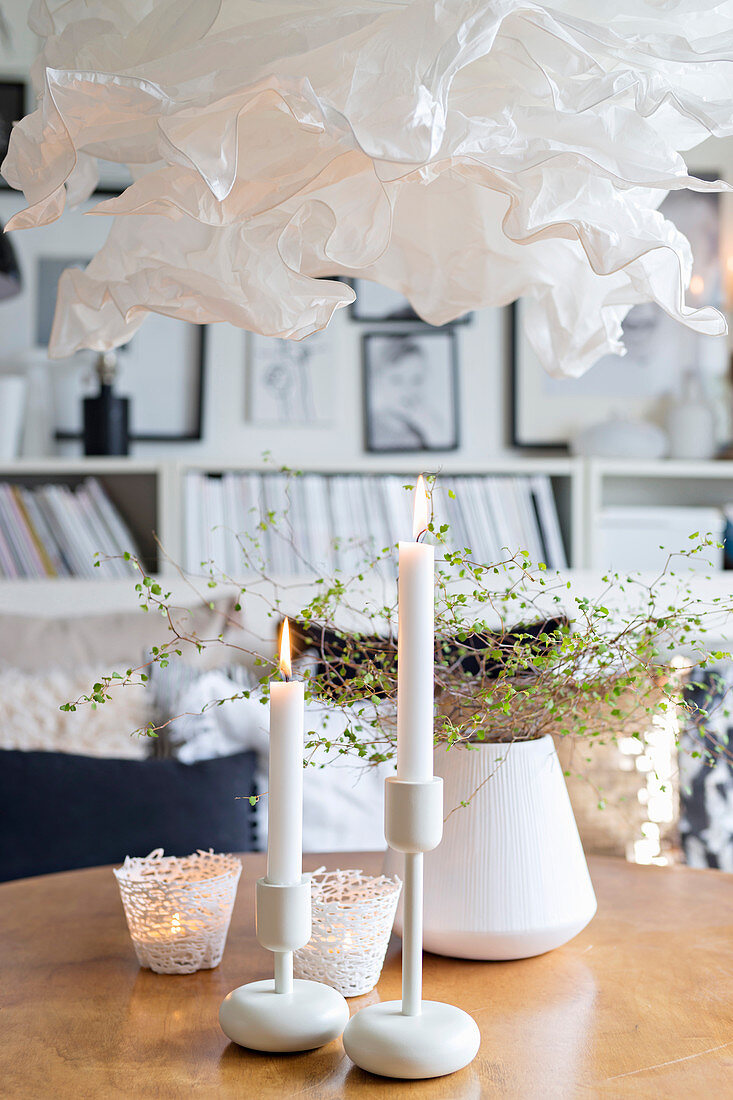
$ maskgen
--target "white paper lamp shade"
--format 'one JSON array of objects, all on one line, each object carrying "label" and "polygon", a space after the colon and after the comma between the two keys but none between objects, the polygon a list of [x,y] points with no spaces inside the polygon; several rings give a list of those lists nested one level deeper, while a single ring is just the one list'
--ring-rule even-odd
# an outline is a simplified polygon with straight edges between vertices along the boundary
[{"label": "white paper lamp shade", "polygon": [[47,224],[94,188],[97,157],[130,165],[136,183],[97,207],[98,214],[115,215],[109,239],[86,270],[64,274],[51,346],[62,357],[81,347],[103,349],[127,342],[150,310],[192,321],[226,321],[265,335],[302,339],[354,298],[349,286],[325,276],[370,278],[405,294],[422,317],[439,325],[470,310],[529,297],[528,336],[548,371],[578,375],[606,352],[621,352],[620,324],[630,305],[651,300],[699,333],[721,334],[726,324],[716,309],[686,307],[683,296],[692,269],[688,242],[656,209],[668,188],[720,189],[725,185],[690,179],[680,151],[732,131],[733,10],[731,3],[627,1],[609,6],[593,0],[559,0],[550,7],[513,0],[279,0],[118,1],[65,4],[35,0],[30,21],[46,45],[34,71],[39,108],[15,127],[2,172],[13,187],[23,188],[30,204],[12,223],[14,229]]}]

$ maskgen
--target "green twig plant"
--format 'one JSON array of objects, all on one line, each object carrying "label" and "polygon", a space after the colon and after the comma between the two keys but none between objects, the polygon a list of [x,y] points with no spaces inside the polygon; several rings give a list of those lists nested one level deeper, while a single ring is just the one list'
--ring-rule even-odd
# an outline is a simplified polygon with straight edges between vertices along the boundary
[{"label": "green twig plant", "polygon": [[[733,601],[715,594],[708,599],[690,565],[716,543],[709,536],[693,535],[686,550],[671,555],[655,579],[609,571],[594,597],[575,593],[570,581],[519,551],[491,564],[475,560],[470,547],[452,547],[449,526],[433,520],[428,531],[439,549],[436,573],[435,743],[439,746],[478,746],[483,740],[509,742],[551,735],[571,738],[588,745],[632,737],[643,741],[655,715],[691,708],[683,689],[687,672],[731,657],[712,640],[724,636],[733,610]],[[223,575],[210,560],[193,576],[176,567],[195,600],[211,602],[222,590],[235,594],[224,630],[215,637],[201,637],[180,627],[180,606],[141,562],[128,554],[138,573],[136,585],[142,611],[167,618],[171,640],[153,649],[147,663],[103,676],[86,695],[63,705],[62,710],[106,703],[117,688],[146,682],[151,664],[163,666],[192,652],[218,647],[237,660],[254,662],[261,674],[257,694],[266,703],[269,682],[276,670],[276,656],[238,638],[239,613],[259,601],[272,621],[290,616],[294,636],[313,658],[302,667],[307,700],[323,702],[325,721],[306,735],[309,758],[319,750],[376,765],[395,756],[396,648],[397,618],[394,547],[362,547],[362,564],[351,574],[319,575],[318,566],[301,557],[305,581],[276,585],[269,577],[263,537],[293,540],[287,515],[253,515],[252,531],[238,535],[244,580]],[[347,711],[348,721],[339,734],[330,735],[327,718],[329,707]],[[729,753],[727,742],[709,743],[694,755]],[[252,694],[250,689],[208,702],[210,708]],[[173,718],[135,732],[157,737]],[[704,719],[706,712],[697,701],[696,712]]]}]

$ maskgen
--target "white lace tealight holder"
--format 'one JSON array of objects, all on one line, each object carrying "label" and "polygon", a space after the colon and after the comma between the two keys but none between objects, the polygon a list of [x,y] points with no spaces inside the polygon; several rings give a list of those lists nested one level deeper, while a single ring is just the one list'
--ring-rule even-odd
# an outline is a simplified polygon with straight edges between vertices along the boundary
[{"label": "white lace tealight holder", "polygon": [[222,956],[242,866],[240,860],[233,855],[202,851],[183,858],[164,856],[163,849],[156,849],[144,858],[126,857],[123,866],[114,870],[120,891],[128,926],[139,963],[157,973],[184,974],[218,966]]},{"label": "white lace tealight holder", "polygon": [[326,873],[322,867],[312,875],[312,937],[308,944],[294,953],[294,973],[296,977],[321,982],[332,987],[346,997],[360,996],[372,990],[379,979],[391,933],[402,883],[398,877],[370,876],[359,870],[338,870]]}]

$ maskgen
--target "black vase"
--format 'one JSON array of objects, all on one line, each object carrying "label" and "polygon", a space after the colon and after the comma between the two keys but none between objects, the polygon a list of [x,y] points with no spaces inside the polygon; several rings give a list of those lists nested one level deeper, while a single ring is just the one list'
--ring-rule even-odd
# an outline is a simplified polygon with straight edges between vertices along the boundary
[{"label": "black vase", "polygon": [[83,429],[84,452],[86,456],[115,455],[129,455],[129,414],[130,398],[115,395],[111,384],[101,382],[98,395],[83,399]]}]

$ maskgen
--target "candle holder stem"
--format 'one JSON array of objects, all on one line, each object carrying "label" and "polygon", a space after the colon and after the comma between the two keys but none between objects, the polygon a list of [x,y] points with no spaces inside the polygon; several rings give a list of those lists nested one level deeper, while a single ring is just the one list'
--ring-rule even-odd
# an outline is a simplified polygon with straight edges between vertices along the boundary
[{"label": "candle holder stem", "polygon": [[422,932],[423,910],[423,867],[424,857],[421,853],[406,853],[404,857],[404,911],[402,946],[402,1013],[407,1016],[419,1016],[422,1010]]},{"label": "candle holder stem", "polygon": [[279,994],[290,994],[293,990],[293,951],[274,952],[274,974],[275,992]]},{"label": "candle holder stem", "polygon": [[422,1000],[423,854],[437,847],[441,840],[443,813],[442,781],[438,777],[416,782],[389,777],[386,781],[385,814],[385,832],[389,847],[404,854],[405,863],[402,971],[402,1000],[369,1005],[353,1016],[346,1027],[343,1037],[345,1052],[360,1068],[377,1075],[406,1079],[422,1079],[446,1075],[464,1067],[475,1058],[480,1042],[480,1033],[474,1020],[459,1008],[440,1002]]}]

